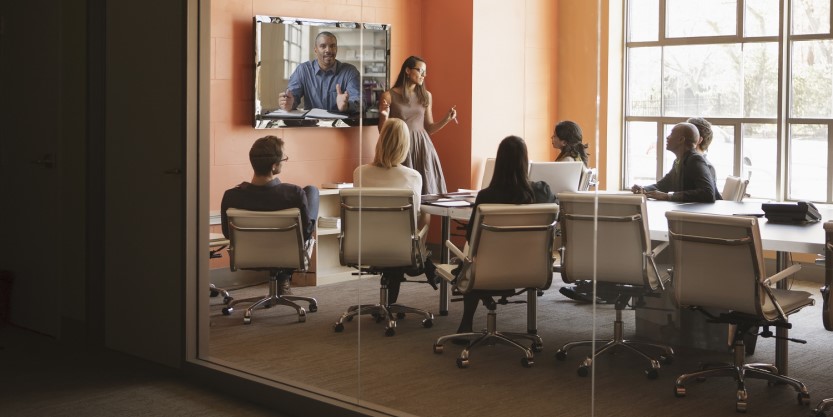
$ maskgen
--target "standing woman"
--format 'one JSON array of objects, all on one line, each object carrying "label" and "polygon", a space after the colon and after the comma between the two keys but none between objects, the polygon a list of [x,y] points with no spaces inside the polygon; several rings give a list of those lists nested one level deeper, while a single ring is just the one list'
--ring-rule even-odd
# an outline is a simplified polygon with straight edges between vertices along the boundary
[{"label": "standing woman", "polygon": [[432,95],[424,86],[427,66],[424,60],[415,56],[410,56],[403,64],[393,87],[382,95],[379,106],[380,115],[379,124],[379,130],[383,127],[388,118],[398,118],[404,120],[410,129],[410,151],[403,165],[414,169],[422,175],[422,194],[437,194],[446,192],[446,185],[438,155],[432,143],[430,135],[438,131],[454,119],[456,122],[456,111],[453,105],[443,119],[435,123],[432,114]]},{"label": "standing woman", "polygon": [[583,142],[583,137],[581,128],[575,122],[569,121],[563,121],[556,124],[552,138],[552,146],[560,151],[555,161],[556,162],[580,161],[584,163],[585,168],[589,168],[588,161],[588,155],[586,151],[588,145]]}]

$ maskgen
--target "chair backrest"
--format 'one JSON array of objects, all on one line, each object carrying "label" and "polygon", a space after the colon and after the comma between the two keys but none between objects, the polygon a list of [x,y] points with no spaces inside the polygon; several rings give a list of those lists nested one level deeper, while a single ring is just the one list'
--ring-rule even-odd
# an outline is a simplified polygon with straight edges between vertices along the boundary
[{"label": "chair backrest", "polygon": [[736,176],[727,176],[721,195],[724,200],[731,201],[741,202],[745,196],[749,180],[744,180]]},{"label": "chair backrest", "polygon": [[361,267],[368,266],[376,268],[421,268],[423,259],[417,235],[412,189],[384,188],[354,188],[340,190],[341,234],[339,238],[341,264],[346,266]]},{"label": "chair backrest", "polygon": [[229,223],[229,246],[230,266],[231,270],[242,269],[285,269],[306,270],[308,263],[305,248],[300,212],[299,208],[294,208],[276,211],[252,211],[230,208],[227,212]]},{"label": "chair backrest", "polygon": [[558,197],[561,208],[560,223],[562,242],[562,256],[561,267],[562,279],[569,283],[578,280],[591,280],[648,287],[652,290],[662,288],[665,275],[658,272],[651,254],[652,250],[648,225],[646,200],[645,195],[615,194],[562,193]]},{"label": "chair backrest", "polygon": [[581,177],[585,167],[582,161],[572,161],[570,162],[531,162],[529,170],[529,179],[533,181],[545,181],[550,187],[551,191],[555,194],[568,191],[578,191],[581,184]]},{"label": "chair backrest", "polygon": [[484,164],[484,168],[479,189],[482,189],[488,187],[490,183],[493,176],[495,163],[495,158],[486,158]]},{"label": "chair backrest", "polygon": [[464,294],[473,290],[506,290],[522,288],[532,288],[545,289],[550,287],[552,276],[552,244],[558,212],[558,205],[553,203],[520,205],[508,204],[482,204],[477,206],[469,244],[467,257],[471,262],[458,279],[458,287]]},{"label": "chair backrest", "polygon": [[763,280],[767,277],[764,267],[758,219],[754,217],[668,211],[666,215],[669,227],[669,237],[673,251],[674,265],[674,285],[677,302],[683,306],[698,306],[706,308],[724,309],[764,317],[762,311],[772,311],[763,303],[771,303],[763,287]]}]

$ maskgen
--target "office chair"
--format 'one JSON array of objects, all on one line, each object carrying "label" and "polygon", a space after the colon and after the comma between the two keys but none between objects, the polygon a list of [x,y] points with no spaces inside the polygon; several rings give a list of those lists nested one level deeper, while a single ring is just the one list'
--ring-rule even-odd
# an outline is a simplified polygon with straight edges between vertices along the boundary
[{"label": "office chair", "polygon": [[[209,258],[214,259],[222,257],[222,251],[228,247],[229,241],[220,233],[210,233],[209,250],[210,249]],[[228,305],[233,299],[228,290],[216,286],[212,283],[209,283],[210,291],[209,293],[210,297],[216,297],[222,294],[223,298],[223,304]]]},{"label": "office chair", "polygon": [[[823,305],[823,324],[826,330],[833,331],[833,306],[831,306],[831,285],[833,285],[833,221],[824,222],[825,238],[825,254],[824,258],[825,278],[825,284],[821,289]],[[821,401],[812,412],[815,417],[826,417],[826,411],[830,410],[833,406],[833,398],[829,398]]]},{"label": "office chair", "polygon": [[[520,360],[525,367],[533,366],[533,352],[539,352],[543,347],[543,340],[536,334],[498,332],[496,326],[496,310],[498,302],[493,297],[505,297],[515,295],[517,289],[532,291],[549,288],[552,278],[552,244],[559,205],[550,203],[525,205],[483,204],[478,206],[467,251],[461,251],[449,240],[446,245],[462,263],[456,277],[451,271],[452,265],[443,265],[438,268],[439,275],[450,282],[456,280],[456,285],[462,294],[483,297],[488,310],[486,330],[478,332],[452,334],[438,338],[433,347],[435,353],[443,353],[444,342],[449,339],[468,338],[470,342],[457,359],[457,367],[466,369],[469,365],[470,350],[476,346],[500,341],[524,351],[524,357]],[[527,348],[514,340],[520,338],[532,340],[531,348]],[[535,319],[534,310],[528,310],[528,324]]]},{"label": "office chair", "polygon": [[[651,367],[644,371],[649,379],[657,378],[660,362],[669,363],[673,360],[674,351],[670,346],[642,341],[624,339],[622,312],[629,304],[637,307],[644,296],[658,296],[670,279],[666,269],[657,265],[655,259],[668,243],[652,248],[648,229],[646,197],[641,195],[608,194],[604,195],[565,193],[560,193],[558,197],[561,208],[560,224],[562,236],[561,259],[561,275],[564,282],[570,284],[579,280],[596,281],[597,296],[615,301],[614,338],[605,340],[586,340],[567,343],[556,352],[556,359],[565,360],[569,350],[579,346],[591,346],[595,343],[602,345],[581,363],[577,371],[579,376],[588,376],[594,358],[605,352],[624,349],[636,354],[649,362]],[[641,348],[647,347],[661,351],[658,360],[644,352]]]},{"label": "office chair", "polygon": [[424,272],[426,253],[424,241],[428,226],[418,231],[412,190],[387,188],[355,188],[340,190],[341,230],[339,237],[340,264],[358,269],[360,274],[382,275],[379,302],[375,304],[350,306],[340,317],[334,325],[334,330],[341,333],[344,329],[344,321],[352,321],[356,315],[370,314],[379,322],[386,321],[385,336],[393,336],[399,319],[404,318],[406,313],[423,315],[422,326],[429,329],[433,324],[433,316],[430,312],[399,304],[389,304],[387,273],[407,273],[411,275]]},{"label": "office chair", "polygon": [[[727,364],[705,363],[699,371],[678,376],[674,392],[679,398],[686,395],[685,385],[690,379],[701,380],[713,376],[728,376],[736,379],[736,411],[746,412],[748,393],[744,382],[749,378],[767,379],[771,384],[780,383],[789,384],[796,390],[799,404],[809,404],[809,394],[805,385],[796,379],[779,374],[775,365],[760,363],[745,363],[744,335],[754,326],[764,326],[761,336],[770,338],[769,326],[791,328],[788,316],[814,303],[809,292],[772,288],[775,283],[794,274],[800,269],[800,265],[794,265],[770,277],[766,277],[758,221],[755,217],[693,213],[670,211],[666,213],[669,226],[669,236],[673,250],[675,294],[678,304],[702,312],[713,323],[729,324],[733,334],[731,344],[733,363]],[[788,340],[805,343],[796,339]]]},{"label": "office chair", "polygon": [[230,267],[233,272],[239,269],[269,272],[269,292],[267,296],[235,300],[222,310],[223,315],[230,315],[238,303],[253,302],[245,311],[243,320],[245,324],[250,324],[253,310],[259,306],[270,307],[274,305],[285,305],[296,309],[299,323],[306,321],[306,310],[292,301],[304,301],[309,303],[309,312],[317,312],[317,301],[310,297],[278,294],[279,276],[287,274],[291,275],[294,271],[306,271],[308,266],[314,239],[305,242],[299,208],[294,208],[277,211],[250,211],[231,208],[227,211],[229,226],[229,245]]},{"label": "office chair", "polygon": [[741,202],[746,195],[746,191],[749,181],[750,180],[743,180],[739,177],[735,176],[727,176],[721,195],[724,200],[730,201]]}]

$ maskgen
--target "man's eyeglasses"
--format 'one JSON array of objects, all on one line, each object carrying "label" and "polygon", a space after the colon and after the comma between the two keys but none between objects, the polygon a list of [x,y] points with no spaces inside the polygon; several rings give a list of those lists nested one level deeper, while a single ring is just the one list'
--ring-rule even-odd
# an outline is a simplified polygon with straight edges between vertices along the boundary
[{"label": "man's eyeglasses", "polygon": [[420,68],[412,67],[409,69],[415,70],[422,76],[426,76],[426,71],[424,68]]}]

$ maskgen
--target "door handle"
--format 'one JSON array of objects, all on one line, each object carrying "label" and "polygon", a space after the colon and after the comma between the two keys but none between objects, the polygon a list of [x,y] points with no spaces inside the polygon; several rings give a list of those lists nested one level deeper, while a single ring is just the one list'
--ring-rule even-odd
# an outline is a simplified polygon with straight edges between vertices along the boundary
[{"label": "door handle", "polygon": [[30,161],[32,164],[39,165],[45,168],[50,169],[54,167],[55,163],[54,157],[52,153],[47,153],[40,159]]}]

